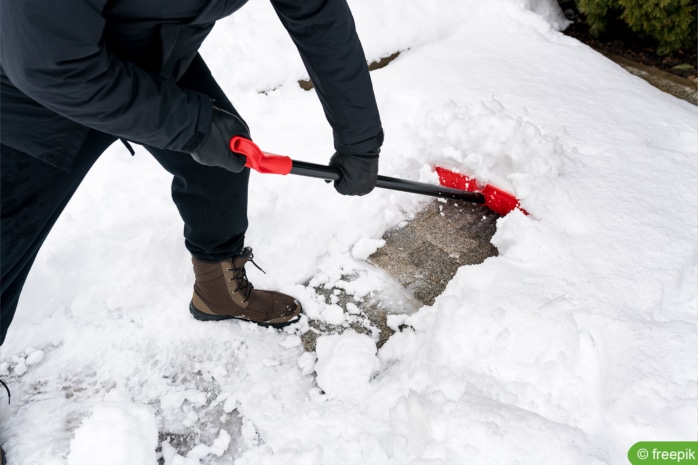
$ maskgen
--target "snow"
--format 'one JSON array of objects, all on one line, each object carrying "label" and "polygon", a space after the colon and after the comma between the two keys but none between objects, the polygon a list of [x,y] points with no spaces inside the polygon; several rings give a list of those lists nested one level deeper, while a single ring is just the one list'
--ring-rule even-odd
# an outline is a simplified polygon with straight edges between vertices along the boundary
[{"label": "snow", "polygon": [[370,389],[370,379],[380,368],[380,362],[376,356],[376,343],[370,336],[348,331],[340,335],[322,336],[318,338],[316,347],[317,359],[315,370],[317,374],[317,384],[329,398],[352,399],[360,401]]},{"label": "snow", "polygon": [[[95,405],[90,416],[84,420],[76,430],[70,444],[71,449],[66,461],[70,465],[94,465],[97,460],[100,464],[118,465],[128,463],[154,463],[156,459],[155,449],[158,442],[156,420],[151,408],[147,406],[135,404],[123,400],[119,402],[103,402]],[[96,460],[95,451],[99,451],[99,459]]]},{"label": "snow", "polygon": [[[239,322],[197,322],[187,312],[193,276],[181,235],[182,224],[169,197],[169,176],[140,148],[133,159],[116,143],[93,168],[38,256],[0,356],[0,374],[12,389],[12,405],[0,401],[0,441],[12,465],[153,464],[160,458],[166,465],[235,464],[623,464],[630,445],[642,440],[695,440],[698,289],[698,109],[659,91],[558,30],[564,22],[552,0],[402,0],[349,0],[369,61],[400,51],[400,57],[372,75],[386,134],[380,169],[384,175],[435,183],[434,164],[462,171],[516,194],[530,215],[514,212],[499,220],[493,242],[500,254],[477,266],[462,266],[435,303],[408,313],[393,311],[388,323],[398,331],[377,351],[372,334],[320,334],[315,353],[306,353],[299,339],[311,318],[342,330],[362,299],[390,291],[395,284],[365,262],[389,228],[403,224],[430,201],[422,196],[378,190],[362,198],[342,197],[324,182],[291,176],[252,175],[248,242],[267,275],[249,269],[254,286],[288,292],[302,301],[308,317],[282,332]],[[206,59],[265,150],[324,165],[332,152],[332,137],[314,92],[302,91],[295,82],[307,76],[291,43],[267,1],[255,0],[218,25],[202,49]],[[315,292],[320,287],[340,289],[354,300],[343,314],[336,295],[327,300]]]}]

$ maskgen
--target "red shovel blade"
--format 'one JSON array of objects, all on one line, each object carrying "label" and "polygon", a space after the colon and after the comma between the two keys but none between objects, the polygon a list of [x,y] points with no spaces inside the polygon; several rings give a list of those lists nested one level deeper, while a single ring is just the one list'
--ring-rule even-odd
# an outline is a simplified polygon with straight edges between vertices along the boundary
[{"label": "red shovel blade", "polygon": [[511,194],[489,184],[486,184],[484,188],[480,188],[475,180],[465,175],[446,169],[442,167],[436,166],[436,170],[441,185],[470,192],[479,192],[483,194],[485,198],[485,206],[496,213],[501,215],[505,215],[517,208],[525,214],[529,214],[521,207],[519,201]]}]

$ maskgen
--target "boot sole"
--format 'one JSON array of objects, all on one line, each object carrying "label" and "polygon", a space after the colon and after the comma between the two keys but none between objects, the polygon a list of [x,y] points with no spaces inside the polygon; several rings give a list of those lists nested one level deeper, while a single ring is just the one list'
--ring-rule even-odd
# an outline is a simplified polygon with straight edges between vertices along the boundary
[{"label": "boot sole", "polygon": [[203,321],[218,321],[234,319],[247,322],[253,323],[263,327],[283,328],[299,321],[301,316],[301,312],[290,320],[285,322],[275,323],[270,323],[258,322],[244,318],[226,315],[212,315],[199,311],[191,301],[189,307],[190,312],[196,320]]}]

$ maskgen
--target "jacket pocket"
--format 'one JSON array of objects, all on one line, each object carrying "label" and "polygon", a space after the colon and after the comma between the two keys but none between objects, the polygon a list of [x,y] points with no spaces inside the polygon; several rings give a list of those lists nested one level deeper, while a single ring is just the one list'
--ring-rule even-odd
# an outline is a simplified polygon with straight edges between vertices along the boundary
[{"label": "jacket pocket", "polygon": [[0,140],[2,144],[29,155],[68,173],[89,129],[65,118],[33,101],[11,84],[4,74],[0,73],[0,105],[3,109],[0,113]]}]

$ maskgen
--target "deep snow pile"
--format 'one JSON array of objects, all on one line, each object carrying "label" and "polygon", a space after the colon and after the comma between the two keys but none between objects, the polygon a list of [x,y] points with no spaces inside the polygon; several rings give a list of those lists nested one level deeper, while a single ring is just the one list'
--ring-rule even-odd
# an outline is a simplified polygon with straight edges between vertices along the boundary
[{"label": "deep snow pile", "polygon": [[[500,220],[493,241],[501,255],[461,269],[435,303],[405,318],[407,326],[377,352],[374,339],[351,331],[319,338],[315,354],[303,351],[299,335],[308,328],[308,320],[281,332],[236,322],[200,323],[187,312],[193,279],[166,173],[141,149],[134,159],[116,145],[100,161],[73,200],[37,260],[0,358],[0,374],[13,388],[13,405],[0,405],[0,440],[13,465],[154,464],[244,464],[621,464],[631,444],[643,440],[695,440],[696,433],[698,170],[697,108],[658,91],[561,32],[553,1],[401,0],[350,0],[369,61],[402,50],[396,61],[372,74],[386,133],[381,169],[384,174],[435,183],[434,163],[461,170],[516,193],[530,215],[514,212]],[[267,275],[249,271],[255,285],[289,292],[301,299],[309,318],[340,325],[345,317],[315,292],[314,286],[340,287],[360,300],[387,287],[363,260],[387,229],[408,220],[428,199],[380,190],[360,199],[339,196],[325,183],[301,178],[253,175],[248,240]],[[331,135],[315,95],[301,90],[295,82],[305,77],[301,62],[267,2],[256,0],[219,25],[205,45],[204,55],[264,149],[324,164],[331,153]]]}]

